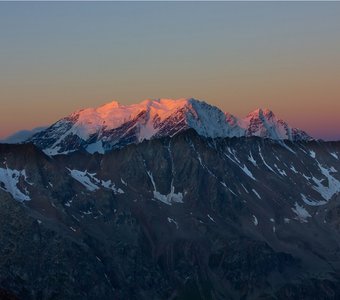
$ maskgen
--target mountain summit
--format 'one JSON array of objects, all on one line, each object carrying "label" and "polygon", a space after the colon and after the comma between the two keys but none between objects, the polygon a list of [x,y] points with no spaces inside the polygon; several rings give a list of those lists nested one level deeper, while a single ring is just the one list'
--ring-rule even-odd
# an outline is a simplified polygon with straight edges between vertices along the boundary
[{"label": "mountain summit", "polygon": [[148,99],[138,104],[123,105],[115,101],[96,108],[90,108],[79,110],[60,120],[46,129],[36,134],[29,140],[45,151],[49,155],[61,154],[83,149],[91,153],[97,152],[102,153],[115,148],[121,148],[126,145],[164,136],[172,136],[182,131],[192,128],[201,136],[214,138],[221,137],[257,136],[277,140],[287,139],[292,141],[312,139],[309,135],[298,129],[290,127],[286,122],[277,119],[269,109],[258,109],[251,113],[244,119],[240,119],[228,113],[224,113],[220,109],[205,102],[190,98],[182,98],[180,99]]},{"label": "mountain summit", "polygon": [[263,109],[259,108],[248,114],[245,119],[242,120],[245,131],[245,136],[256,136],[278,140],[285,139],[293,141],[302,140],[310,140],[311,138],[307,133],[299,129],[290,127],[285,121],[278,119],[272,111],[267,108]]}]

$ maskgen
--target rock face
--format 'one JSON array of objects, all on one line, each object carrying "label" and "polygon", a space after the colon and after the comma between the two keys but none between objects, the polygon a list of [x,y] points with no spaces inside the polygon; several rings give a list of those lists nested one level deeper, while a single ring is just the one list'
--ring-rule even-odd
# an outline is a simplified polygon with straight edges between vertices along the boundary
[{"label": "rock face", "polygon": [[340,196],[340,142],[276,141],[254,137],[224,138],[206,138],[192,130],[186,130],[176,134],[133,144],[102,154],[91,154],[82,150],[63,155],[47,156],[33,144],[11,145],[0,145],[0,295],[8,295],[9,299],[340,299],[340,269]]},{"label": "rock face", "polygon": [[78,111],[60,120],[46,129],[39,132],[28,140],[32,142],[49,155],[63,154],[82,149],[90,153],[104,153],[113,149],[118,149],[130,144],[161,137],[170,137],[180,132],[193,128],[199,135],[212,138],[225,137],[258,136],[275,140],[312,140],[308,134],[298,129],[290,127],[286,122],[277,119],[271,111],[259,109],[251,113],[244,119],[240,119],[227,113],[222,112],[219,108],[198,100],[185,98],[176,100],[170,99],[146,100],[138,104],[124,106],[116,102],[112,102],[97,108],[90,108]]}]

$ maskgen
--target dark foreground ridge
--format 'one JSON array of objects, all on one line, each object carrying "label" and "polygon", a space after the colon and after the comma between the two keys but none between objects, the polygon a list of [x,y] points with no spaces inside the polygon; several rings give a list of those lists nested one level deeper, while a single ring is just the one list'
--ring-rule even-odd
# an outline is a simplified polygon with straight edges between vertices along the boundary
[{"label": "dark foreground ridge", "polygon": [[166,137],[131,145],[103,154],[90,154],[84,151],[50,157],[31,144],[0,146],[0,295],[11,299],[340,299],[340,229],[340,143],[308,141],[293,142],[264,139],[254,137],[214,139],[201,137],[190,129],[172,138]]}]

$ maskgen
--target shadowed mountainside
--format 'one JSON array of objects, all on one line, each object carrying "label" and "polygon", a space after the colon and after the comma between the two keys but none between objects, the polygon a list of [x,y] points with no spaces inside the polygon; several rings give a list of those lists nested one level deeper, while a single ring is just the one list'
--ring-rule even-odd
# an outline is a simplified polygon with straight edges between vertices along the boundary
[{"label": "shadowed mountainside", "polygon": [[0,146],[0,288],[20,299],[142,299],[338,299],[340,295],[339,269],[340,265],[340,196],[340,142],[275,141],[253,137],[211,139],[202,137],[191,129],[169,138],[165,137],[127,146],[104,154],[90,154],[84,151],[50,157],[31,144]]}]

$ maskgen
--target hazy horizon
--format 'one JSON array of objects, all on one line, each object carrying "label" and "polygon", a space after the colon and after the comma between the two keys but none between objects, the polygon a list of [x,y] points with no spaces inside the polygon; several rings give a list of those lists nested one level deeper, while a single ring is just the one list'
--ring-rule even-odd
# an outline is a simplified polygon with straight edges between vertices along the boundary
[{"label": "hazy horizon", "polygon": [[123,104],[137,103],[148,98],[173,98],[192,97],[205,101],[241,118],[258,107],[267,107],[291,125],[306,131],[314,137],[329,140],[340,140],[340,100],[340,41],[337,36],[340,31],[340,3],[332,2],[184,2],[118,2],[82,3],[2,2],[0,6],[0,35],[2,42],[0,53],[0,88],[1,92],[0,139],[17,131],[50,124],[80,108],[93,107],[115,100]]}]

